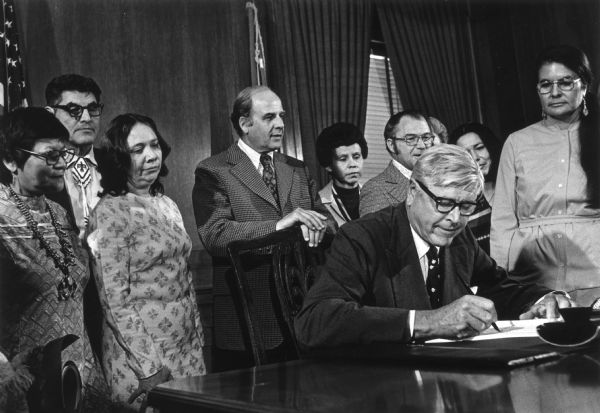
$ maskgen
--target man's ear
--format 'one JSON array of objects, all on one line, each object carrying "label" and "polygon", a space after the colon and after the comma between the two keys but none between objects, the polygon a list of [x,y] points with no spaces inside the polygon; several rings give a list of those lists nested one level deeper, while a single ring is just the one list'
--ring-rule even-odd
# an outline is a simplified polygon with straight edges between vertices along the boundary
[{"label": "man's ear", "polygon": [[54,115],[55,113],[55,109],[50,106],[45,106],[44,108],[48,111]]},{"label": "man's ear", "polygon": [[329,173],[331,174],[332,172],[332,168],[330,166],[326,166],[328,167],[325,167],[325,170]]},{"label": "man's ear", "polygon": [[389,138],[385,140],[385,143],[388,151],[393,154],[397,154],[394,146],[394,142],[393,139],[389,139]]},{"label": "man's ear", "polygon": [[245,135],[246,134],[248,133],[249,129],[253,124],[253,123],[250,117],[245,116],[241,116],[238,121],[239,126]]},{"label": "man's ear", "polygon": [[3,159],[2,161],[4,165],[11,173],[15,174],[17,170],[17,165],[15,161],[13,160],[8,161],[10,160]]}]

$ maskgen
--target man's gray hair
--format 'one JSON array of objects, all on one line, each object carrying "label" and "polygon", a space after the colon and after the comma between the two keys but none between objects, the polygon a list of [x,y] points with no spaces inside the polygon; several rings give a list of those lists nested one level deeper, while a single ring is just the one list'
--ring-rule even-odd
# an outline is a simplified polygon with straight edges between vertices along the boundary
[{"label": "man's gray hair", "polygon": [[423,153],[419,158],[414,166],[412,174],[412,178],[422,182],[426,185],[431,185],[443,187],[452,187],[478,194],[478,195],[483,191],[484,181],[483,175],[477,163],[466,150],[459,146],[446,144],[440,144],[427,149]]}]

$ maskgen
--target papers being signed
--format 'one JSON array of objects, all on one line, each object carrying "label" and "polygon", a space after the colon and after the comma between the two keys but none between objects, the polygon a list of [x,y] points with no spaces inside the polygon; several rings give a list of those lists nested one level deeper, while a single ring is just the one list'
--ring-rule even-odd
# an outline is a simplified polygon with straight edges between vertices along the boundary
[{"label": "papers being signed", "polygon": [[[491,327],[484,331],[479,335],[467,339],[465,340],[476,341],[510,338],[525,337],[538,337],[536,327],[541,324],[551,321],[558,321],[555,319],[535,319],[531,320],[507,320],[497,321],[497,324],[501,331],[500,333]],[[457,340],[439,339],[434,339],[432,340],[428,340],[427,343],[435,343],[452,342]]]}]

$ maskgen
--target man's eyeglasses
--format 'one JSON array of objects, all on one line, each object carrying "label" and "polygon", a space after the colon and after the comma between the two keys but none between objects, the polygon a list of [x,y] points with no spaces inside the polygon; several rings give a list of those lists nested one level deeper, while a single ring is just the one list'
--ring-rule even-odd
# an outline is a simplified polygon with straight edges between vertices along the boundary
[{"label": "man's eyeglasses", "polygon": [[433,133],[425,133],[420,135],[416,134],[408,134],[402,137],[398,138],[395,137],[390,139],[403,141],[406,145],[411,146],[417,146],[419,139],[422,140],[423,144],[428,147],[433,145],[433,143],[435,136]]},{"label": "man's eyeglasses", "polygon": [[565,77],[554,81],[544,80],[537,83],[537,89],[540,94],[547,94],[551,93],[554,85],[556,84],[561,91],[570,91],[574,89],[575,83],[581,80],[580,78],[574,79],[570,77]]},{"label": "man's eyeglasses", "polygon": [[27,150],[21,148],[17,148],[17,150],[30,154],[41,159],[45,159],[47,165],[50,166],[56,165],[61,157],[68,163],[76,155],[71,149],[53,150],[43,153],[39,153]]},{"label": "man's eyeglasses", "polygon": [[477,207],[477,203],[471,202],[457,202],[453,199],[438,197],[434,194],[423,184],[417,180],[415,181],[419,186],[431,199],[435,201],[437,211],[444,214],[450,213],[454,208],[458,207],[461,216],[469,216],[473,215]]},{"label": "man's eyeglasses", "polygon": [[50,107],[64,110],[72,117],[78,120],[80,119],[82,115],[84,110],[88,111],[90,117],[97,117],[101,115],[104,106],[102,103],[92,102],[86,106],[82,106],[74,103],[69,103],[66,105],[55,105]]}]

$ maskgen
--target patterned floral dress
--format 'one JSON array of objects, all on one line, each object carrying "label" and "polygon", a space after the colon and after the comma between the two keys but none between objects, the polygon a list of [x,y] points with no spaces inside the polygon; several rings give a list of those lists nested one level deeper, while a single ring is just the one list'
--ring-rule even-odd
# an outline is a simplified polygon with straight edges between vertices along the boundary
[{"label": "patterned floral dress", "polygon": [[78,285],[76,296],[63,301],[58,300],[57,287],[64,275],[44,251],[28,226],[26,220],[5,186],[0,184],[0,346],[10,359],[17,354],[48,343],[67,334],[74,334],[80,338],[62,351],[62,360],[72,360],[79,369],[84,386],[82,411],[101,411],[108,408],[108,389],[98,362],[94,358],[84,326],[83,307],[83,291],[89,279],[88,257],[73,227],[68,222],[65,209],[44,197],[20,197],[29,209],[33,218],[38,224],[38,229],[55,251],[60,251],[60,245],[47,208],[52,208],[58,221],[69,236],[76,258],[75,264],[69,267],[70,274]]},{"label": "patterned floral dress", "polygon": [[191,241],[184,228],[182,218],[176,204],[169,198],[163,195],[144,197],[129,193],[125,195],[115,197],[108,195],[102,198],[90,216],[87,238],[104,313],[105,321],[103,352],[103,362],[115,401],[124,403],[138,387],[139,379],[151,376],[164,366],[169,368],[174,378],[205,374],[202,346],[204,341],[192,280],[187,261],[191,251]]}]

